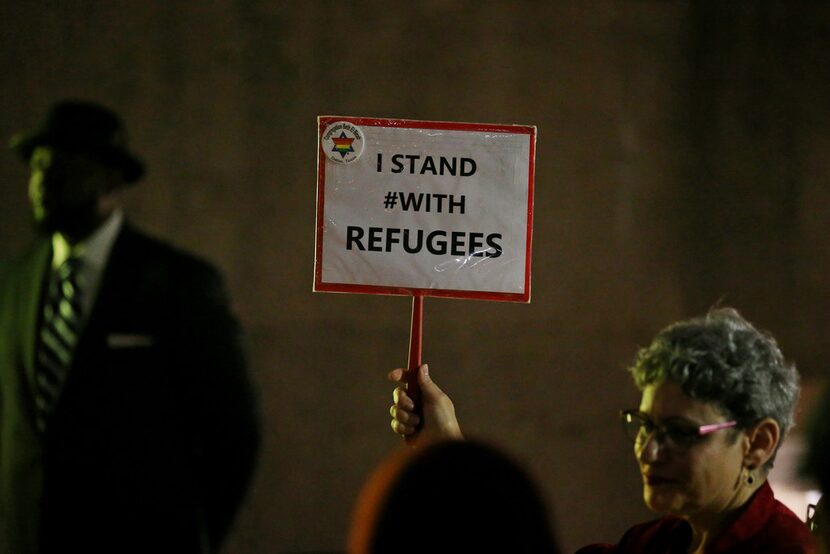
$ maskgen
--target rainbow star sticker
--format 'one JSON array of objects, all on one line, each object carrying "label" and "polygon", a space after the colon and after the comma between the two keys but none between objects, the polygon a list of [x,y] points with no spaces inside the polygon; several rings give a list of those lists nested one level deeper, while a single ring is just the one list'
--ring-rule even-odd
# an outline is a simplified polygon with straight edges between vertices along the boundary
[{"label": "rainbow star sticker", "polygon": [[347,138],[345,132],[341,131],[340,137],[331,137],[334,144],[333,152],[339,152],[343,158],[350,152],[355,152],[352,144],[355,138]]}]

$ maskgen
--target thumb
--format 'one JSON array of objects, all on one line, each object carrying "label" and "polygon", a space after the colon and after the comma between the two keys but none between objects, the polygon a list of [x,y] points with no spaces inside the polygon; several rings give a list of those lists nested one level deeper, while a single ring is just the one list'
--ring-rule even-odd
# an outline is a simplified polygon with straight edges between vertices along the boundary
[{"label": "thumb", "polygon": [[430,376],[428,365],[424,364],[418,370],[418,381],[421,391],[424,429],[431,436],[437,437],[462,439],[463,436],[456,417],[453,402],[438,385],[433,382]]},{"label": "thumb", "polygon": [[430,378],[428,364],[424,364],[419,368],[418,381],[423,395],[431,399],[438,397],[444,394],[440,387]]}]

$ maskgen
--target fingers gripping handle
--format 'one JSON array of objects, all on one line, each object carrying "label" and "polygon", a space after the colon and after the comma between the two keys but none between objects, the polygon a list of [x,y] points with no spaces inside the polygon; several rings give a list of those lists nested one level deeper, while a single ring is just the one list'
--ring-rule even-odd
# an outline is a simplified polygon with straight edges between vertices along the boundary
[{"label": "fingers gripping handle", "polygon": [[421,392],[418,380],[418,369],[421,365],[423,316],[423,295],[417,293],[413,296],[412,307],[412,314],[410,338],[409,353],[407,369],[404,379],[408,396],[411,398],[415,405],[415,411],[421,420],[415,434],[423,426],[423,407],[421,399]]}]

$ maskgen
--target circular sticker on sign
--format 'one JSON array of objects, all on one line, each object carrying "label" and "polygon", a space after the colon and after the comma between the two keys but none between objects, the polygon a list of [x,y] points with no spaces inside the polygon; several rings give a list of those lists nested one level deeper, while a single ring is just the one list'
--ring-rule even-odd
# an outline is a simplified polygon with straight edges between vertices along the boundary
[{"label": "circular sticker on sign", "polygon": [[339,121],[331,124],[327,127],[321,139],[321,146],[329,160],[336,163],[345,164],[353,162],[360,158],[364,147],[364,136],[361,128],[347,121]]}]

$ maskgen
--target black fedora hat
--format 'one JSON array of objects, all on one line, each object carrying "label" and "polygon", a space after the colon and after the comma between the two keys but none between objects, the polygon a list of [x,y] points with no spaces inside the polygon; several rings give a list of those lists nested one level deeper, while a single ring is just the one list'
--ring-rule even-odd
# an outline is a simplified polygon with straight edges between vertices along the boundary
[{"label": "black fedora hat", "polygon": [[43,125],[35,131],[16,134],[11,140],[10,146],[27,162],[36,146],[49,146],[88,154],[108,164],[122,169],[125,183],[133,183],[139,180],[145,172],[143,163],[128,151],[126,129],[122,120],[116,113],[100,105],[85,101],[70,100],[57,103],[51,107]]}]

